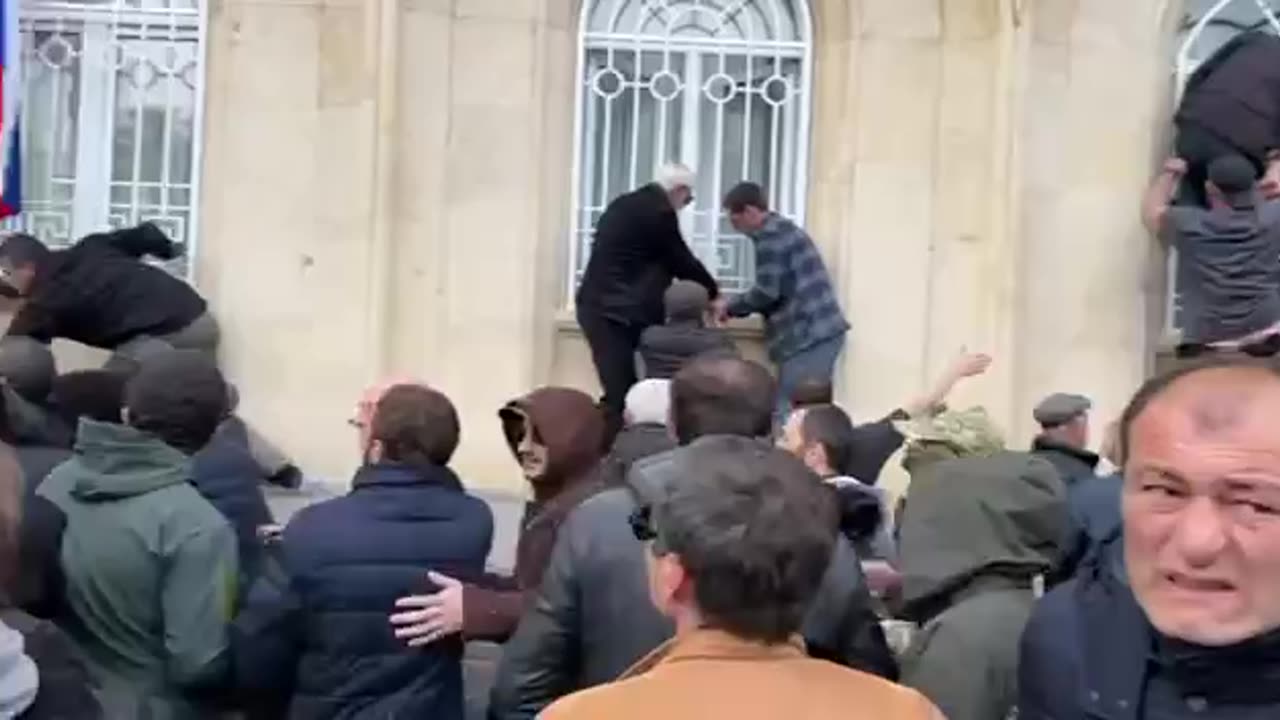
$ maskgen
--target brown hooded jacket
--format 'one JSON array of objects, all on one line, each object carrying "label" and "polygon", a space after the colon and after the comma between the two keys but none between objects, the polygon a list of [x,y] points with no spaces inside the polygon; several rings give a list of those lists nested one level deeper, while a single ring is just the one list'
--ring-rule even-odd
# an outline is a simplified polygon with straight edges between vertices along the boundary
[{"label": "brown hooded jacket", "polygon": [[604,417],[592,399],[584,393],[569,388],[549,387],[537,390],[504,406],[499,412],[507,442],[514,455],[519,445],[524,418],[528,418],[537,440],[548,449],[545,475],[532,483],[533,499],[526,508],[517,545],[514,576],[510,578],[494,578],[483,586],[465,584],[463,633],[467,638],[503,641],[514,629],[524,608],[526,592],[537,588],[547,564],[561,523],[576,506],[600,488],[599,464],[604,431]]}]

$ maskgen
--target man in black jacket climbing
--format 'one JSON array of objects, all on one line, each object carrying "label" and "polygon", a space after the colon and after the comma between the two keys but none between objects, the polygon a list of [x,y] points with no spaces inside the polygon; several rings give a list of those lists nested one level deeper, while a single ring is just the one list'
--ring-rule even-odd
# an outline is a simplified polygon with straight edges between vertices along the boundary
[{"label": "man in black jacket climbing", "polygon": [[24,336],[46,343],[61,337],[128,357],[134,344],[160,339],[174,347],[215,354],[219,339],[218,327],[202,297],[186,283],[162,269],[143,262],[147,256],[169,261],[182,255],[184,248],[150,222],[136,227],[89,235],[65,250],[51,250],[32,235],[11,234],[0,245],[0,294],[20,303],[7,332],[11,336]]},{"label": "man in black jacket climbing", "polygon": [[[146,359],[175,349],[200,351],[215,362],[221,331],[206,302],[192,286],[163,269],[143,261],[147,256],[169,261],[182,256],[186,248],[174,242],[155,224],[148,222],[135,227],[88,235],[67,249],[51,250],[35,237],[24,234],[9,234],[0,244],[0,296],[18,303],[6,335],[26,338],[46,344],[60,337],[113,352],[106,368],[127,374],[135,372]],[[295,488],[301,475],[291,461],[265,439],[246,429],[247,439],[256,462],[273,483]]]},{"label": "man in black jacket climbing", "polygon": [[1188,162],[1186,191],[1200,206],[1208,206],[1205,185],[1209,163],[1224,155],[1243,155],[1254,165],[1257,175],[1262,176],[1261,189],[1268,198],[1280,197],[1280,107],[1280,38],[1269,32],[1254,31],[1239,34],[1205,61],[1188,80],[1175,119],[1178,134],[1176,154]]},{"label": "man in black jacket climbing", "polygon": [[609,423],[607,437],[612,438],[621,425],[626,393],[637,380],[635,354],[642,331],[664,321],[663,295],[673,278],[693,281],[705,287],[711,299],[718,297],[718,284],[685,243],[679,225],[677,213],[693,201],[694,173],[684,166],[672,165],[662,168],[655,182],[613,200],[598,221],[591,253],[576,299],[577,317],[591,350],[603,392]]}]

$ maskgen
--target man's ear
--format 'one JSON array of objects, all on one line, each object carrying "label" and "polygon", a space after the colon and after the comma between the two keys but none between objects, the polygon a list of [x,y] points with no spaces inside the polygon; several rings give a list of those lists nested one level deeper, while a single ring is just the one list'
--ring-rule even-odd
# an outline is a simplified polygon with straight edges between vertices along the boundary
[{"label": "man's ear", "polygon": [[669,553],[659,558],[660,568],[665,582],[671,591],[671,598],[684,606],[694,606],[695,592],[692,577],[685,569],[678,556],[673,553]]}]

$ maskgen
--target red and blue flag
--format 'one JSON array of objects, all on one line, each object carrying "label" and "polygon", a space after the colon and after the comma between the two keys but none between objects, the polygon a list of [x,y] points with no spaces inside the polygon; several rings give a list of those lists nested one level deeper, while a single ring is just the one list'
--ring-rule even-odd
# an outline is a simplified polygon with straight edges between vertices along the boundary
[{"label": "red and blue flag", "polygon": [[8,217],[21,212],[21,183],[20,110],[22,86],[22,74],[21,59],[22,43],[19,25],[19,0],[0,0],[0,218]]}]

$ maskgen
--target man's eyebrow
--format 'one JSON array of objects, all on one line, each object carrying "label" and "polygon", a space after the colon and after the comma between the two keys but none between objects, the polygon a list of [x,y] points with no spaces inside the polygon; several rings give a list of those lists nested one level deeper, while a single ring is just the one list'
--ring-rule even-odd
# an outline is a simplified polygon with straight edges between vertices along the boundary
[{"label": "man's eyebrow", "polygon": [[1280,478],[1275,478],[1261,470],[1255,471],[1246,471],[1257,475],[1235,475],[1224,478],[1223,485],[1226,490],[1233,492],[1263,491],[1270,493],[1280,493]]},{"label": "man's eyebrow", "polygon": [[1127,475],[1139,476],[1156,474],[1164,479],[1184,484],[1190,483],[1176,468],[1160,464],[1147,463],[1133,466],[1131,470],[1125,473]]}]

